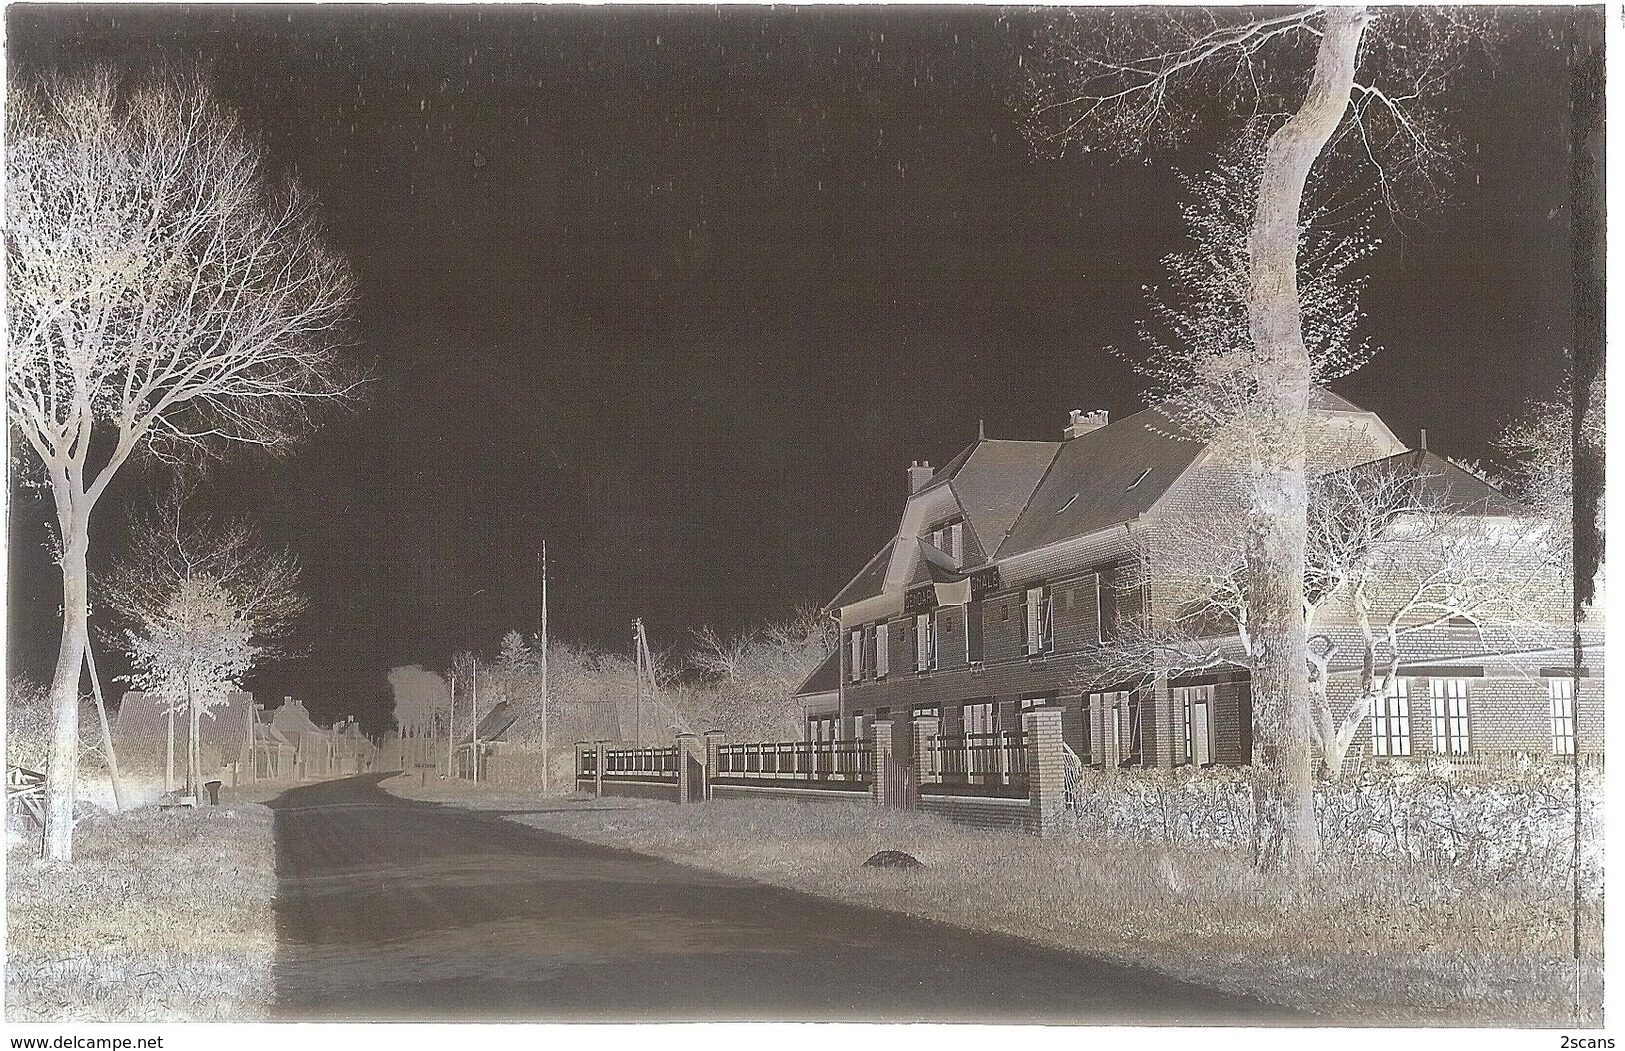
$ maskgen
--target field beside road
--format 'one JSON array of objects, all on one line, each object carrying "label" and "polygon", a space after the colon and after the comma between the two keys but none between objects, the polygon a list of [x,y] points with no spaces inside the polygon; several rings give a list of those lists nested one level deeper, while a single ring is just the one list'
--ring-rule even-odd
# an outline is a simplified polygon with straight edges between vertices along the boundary
[{"label": "field beside road", "polygon": [[141,809],[120,814],[92,811],[76,828],[73,864],[47,863],[37,859],[37,839],[25,836],[8,846],[7,875],[6,1021],[256,1021],[266,1018],[272,998],[276,933],[273,904],[276,882],[272,811],[260,804],[237,803],[194,810]]},{"label": "field beside road", "polygon": [[[811,804],[780,801],[718,801],[692,806],[624,799],[574,803],[456,782],[419,786],[396,779],[383,784],[398,793],[487,809],[521,811],[510,818],[550,831],[850,903],[873,906],[1153,968],[1173,977],[1296,1007],[1344,1024],[1505,1026],[1573,1024],[1568,895],[1536,882],[1384,864],[1325,866],[1302,881],[1277,882],[1257,875],[1241,852],[1211,845],[1052,839],[971,830],[915,812],[879,811],[862,804]],[[862,861],[884,848],[906,851],[925,863],[923,869],[865,869]],[[1583,919],[1585,944],[1601,949],[1601,902],[1594,897]],[[1601,968],[1594,956],[1584,969],[1584,999],[1601,1004]],[[1599,1009],[1584,1020],[1599,1025]]]}]

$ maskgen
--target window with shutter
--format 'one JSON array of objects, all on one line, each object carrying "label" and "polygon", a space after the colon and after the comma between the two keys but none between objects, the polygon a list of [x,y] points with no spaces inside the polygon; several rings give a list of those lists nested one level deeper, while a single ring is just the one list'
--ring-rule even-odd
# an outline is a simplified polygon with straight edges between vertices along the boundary
[{"label": "window with shutter", "polygon": [[1177,689],[1182,703],[1183,713],[1186,762],[1196,766],[1207,766],[1211,761],[1211,717],[1213,694],[1213,686],[1198,686]]},{"label": "window with shutter", "polygon": [[1024,609],[1024,648],[1028,655],[1042,654],[1050,650],[1053,639],[1053,597],[1041,586],[1028,589],[1025,596]]},{"label": "window with shutter", "polygon": [[851,629],[849,637],[849,673],[850,681],[857,682],[862,680],[864,671],[863,666],[863,633],[861,629]]},{"label": "window with shutter", "polygon": [[889,671],[889,622],[880,622],[875,626],[876,642],[875,659],[874,666],[876,678],[885,678]]},{"label": "window with shutter", "polygon": [[1119,694],[1126,709],[1125,727],[1127,735],[1122,747],[1124,765],[1139,765],[1142,760],[1142,727],[1140,699],[1138,692],[1130,691]]},{"label": "window with shutter", "polygon": [[935,643],[934,616],[930,613],[916,614],[914,627],[915,641],[915,666],[917,673],[933,669],[935,662]]},{"label": "window with shutter", "polygon": [[962,706],[963,732],[967,735],[990,734],[997,732],[997,721],[996,708],[993,702],[976,702]]}]

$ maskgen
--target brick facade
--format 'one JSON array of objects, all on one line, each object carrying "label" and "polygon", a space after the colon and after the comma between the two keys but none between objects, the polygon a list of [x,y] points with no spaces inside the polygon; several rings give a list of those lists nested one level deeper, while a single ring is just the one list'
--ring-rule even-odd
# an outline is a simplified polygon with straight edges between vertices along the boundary
[{"label": "brick facade", "polygon": [[[1118,712],[1118,737],[1101,739],[1113,716],[1086,715],[1087,694],[1117,692],[1102,680],[1100,650],[1127,621],[1167,624],[1205,594],[1213,568],[1229,565],[1239,549],[1245,506],[1243,473],[1217,450],[1175,435],[1179,426],[1151,411],[1074,435],[1050,449],[1037,442],[1023,457],[1051,456],[1038,471],[1024,459],[1023,484],[990,485],[987,469],[974,476],[950,464],[911,495],[890,551],[885,583],[843,592],[838,606],[844,632],[885,621],[890,657],[884,678],[869,665],[857,679],[843,674],[842,714],[887,718],[897,729],[892,752],[910,762],[921,738],[910,724],[916,712],[935,720],[944,736],[963,734],[965,705],[992,704],[999,730],[1017,730],[1024,701],[1040,699],[1059,709],[1061,739],[1074,753],[1097,765],[1121,762],[1172,768],[1188,761],[1184,684],[1212,685],[1205,722],[1208,760],[1219,765],[1246,765],[1252,757],[1251,695],[1244,673],[1174,679],[1147,668],[1146,680],[1116,685],[1133,691],[1133,704]],[[1463,667],[1473,751],[1545,753],[1552,749],[1551,701],[1545,680],[1531,665],[1559,661],[1569,592],[1551,573],[1521,573],[1522,590],[1508,600],[1525,619],[1508,618],[1517,630],[1445,622],[1403,634],[1401,660],[1417,683],[1411,695],[1412,755],[1432,752],[1431,700],[1425,679],[1441,666]],[[1310,458],[1317,470],[1412,471],[1411,482],[1463,509],[1449,520],[1490,539],[1486,573],[1541,554],[1520,511],[1488,486],[1430,453],[1407,451],[1377,416],[1325,392],[1318,392]],[[1361,657],[1361,644],[1347,609],[1322,609],[1315,628],[1337,646],[1332,695],[1345,709],[1352,700],[1349,671]],[[1600,683],[1587,679],[1577,698],[1580,751],[1601,750]],[[957,556],[930,545],[940,524],[959,515],[977,528]],[[933,633],[934,659],[924,671],[916,668],[920,612]],[[1042,594],[1041,651],[1029,644],[1030,589]],[[987,443],[978,442],[952,463],[973,464]],[[1355,745],[1370,752],[1369,726]],[[996,517],[1004,535],[987,528]]]}]

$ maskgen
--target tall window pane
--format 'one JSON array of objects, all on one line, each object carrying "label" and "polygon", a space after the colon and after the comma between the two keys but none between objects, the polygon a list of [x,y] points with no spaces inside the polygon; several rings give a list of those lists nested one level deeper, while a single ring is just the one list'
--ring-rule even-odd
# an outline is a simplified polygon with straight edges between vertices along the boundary
[{"label": "tall window pane", "polygon": [[1373,754],[1377,756],[1411,756],[1411,748],[1408,709],[1408,682],[1403,679],[1395,679],[1386,694],[1373,698],[1372,725]]},{"label": "tall window pane", "polygon": [[1465,755],[1469,750],[1467,681],[1463,679],[1435,679],[1430,682],[1434,752],[1442,755]]},{"label": "tall window pane", "polygon": [[1573,683],[1571,679],[1552,679],[1548,682],[1550,701],[1552,750],[1555,755],[1573,755],[1575,748],[1574,710],[1573,697]]}]

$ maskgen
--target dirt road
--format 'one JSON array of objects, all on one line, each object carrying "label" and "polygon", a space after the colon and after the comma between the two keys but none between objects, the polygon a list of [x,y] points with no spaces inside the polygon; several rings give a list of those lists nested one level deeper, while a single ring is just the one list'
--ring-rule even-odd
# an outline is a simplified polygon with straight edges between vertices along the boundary
[{"label": "dirt road", "polygon": [[1011,938],[967,932],[901,915],[848,906],[527,828],[493,815],[404,800],[375,787],[383,774],[296,788],[269,804],[276,810],[278,956],[276,969],[278,1013],[287,1019],[408,1020],[804,1020],[1302,1024],[1305,1019],[1280,1008]]}]

